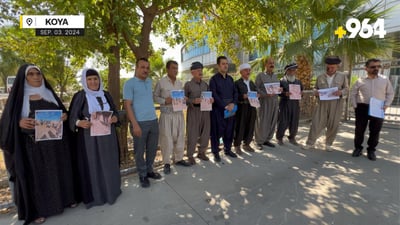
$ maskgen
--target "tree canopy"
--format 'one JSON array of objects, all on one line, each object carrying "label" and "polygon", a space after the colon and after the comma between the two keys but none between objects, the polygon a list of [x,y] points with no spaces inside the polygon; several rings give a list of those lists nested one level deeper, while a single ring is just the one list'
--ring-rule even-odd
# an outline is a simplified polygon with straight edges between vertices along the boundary
[{"label": "tree canopy", "polygon": [[[314,55],[339,54],[352,58],[374,54],[378,54],[378,50],[394,47],[390,39],[338,39],[333,32],[339,25],[343,25],[348,18],[355,17],[361,19],[370,17],[373,23],[379,17],[385,16],[386,11],[377,6],[370,6],[367,0],[246,0],[221,0],[217,1],[207,0],[196,1],[178,0],[163,1],[159,0],[69,0],[63,1],[53,0],[5,0],[0,5],[0,23],[4,25],[0,39],[0,50],[15,51],[18,58],[39,64],[52,75],[64,70],[59,65],[65,65],[65,59],[70,60],[70,66],[75,66],[75,70],[82,67],[86,58],[95,55],[100,55],[107,66],[109,89],[114,99],[120,99],[120,71],[122,67],[132,72],[135,59],[142,57],[148,58],[155,54],[150,41],[150,34],[163,37],[165,41],[171,45],[182,43],[189,45],[204,41],[219,54],[226,54],[237,64],[239,60],[236,54],[241,51],[258,52],[262,55],[280,56],[282,62],[294,60],[298,55],[302,55],[312,63]],[[35,37],[32,31],[18,29],[18,17],[22,14],[47,15],[64,15],[68,14],[85,15],[85,37]],[[366,50],[365,45],[369,45],[369,51]],[[62,83],[60,79],[56,83]]]}]

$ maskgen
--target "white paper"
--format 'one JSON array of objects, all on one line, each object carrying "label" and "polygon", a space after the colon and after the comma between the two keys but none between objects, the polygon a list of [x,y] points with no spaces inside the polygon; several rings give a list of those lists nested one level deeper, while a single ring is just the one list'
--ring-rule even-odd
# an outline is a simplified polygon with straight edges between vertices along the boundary
[{"label": "white paper", "polygon": [[248,92],[248,98],[249,102],[252,107],[259,108],[260,106],[259,100],[257,96],[257,92],[253,91],[249,91],[251,92]]},{"label": "white paper", "polygon": [[276,83],[264,83],[264,86],[266,90],[267,94],[279,94],[281,93],[280,88],[280,83],[278,82],[274,82]]},{"label": "white paper", "polygon": [[384,116],[384,111],[383,107],[384,105],[384,101],[382,100],[377,99],[377,98],[372,97],[370,98],[369,109],[369,115],[373,117],[382,118],[383,120]]},{"label": "white paper", "polygon": [[319,94],[320,101],[321,100],[332,100],[339,99],[339,96],[336,96],[332,94],[337,91],[338,91],[338,87],[331,87],[333,88],[320,89],[318,90]]}]

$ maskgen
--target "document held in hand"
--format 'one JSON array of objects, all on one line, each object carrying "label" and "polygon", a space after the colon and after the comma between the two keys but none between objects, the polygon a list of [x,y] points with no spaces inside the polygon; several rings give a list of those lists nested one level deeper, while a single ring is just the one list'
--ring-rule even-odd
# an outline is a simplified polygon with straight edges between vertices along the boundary
[{"label": "document held in hand", "polygon": [[383,119],[385,115],[384,114],[384,108],[383,110],[384,105],[384,101],[382,100],[377,99],[377,98],[372,97],[370,98],[369,109],[369,115],[373,117],[381,118]]},{"label": "document held in hand", "polygon": [[172,101],[173,111],[184,111],[182,110],[186,109],[186,102],[184,92],[183,90],[173,90],[171,91],[171,95]]},{"label": "document held in hand", "polygon": [[210,91],[203,91],[201,94],[201,100],[200,107],[200,111],[211,111],[212,109],[212,102],[211,104],[212,92]]},{"label": "document held in hand", "polygon": [[252,107],[259,108],[260,106],[259,100],[257,96],[257,92],[253,91],[249,91],[248,94],[248,98],[249,102]]},{"label": "document held in hand", "polygon": [[290,94],[289,99],[294,100],[301,100],[301,88],[299,84],[289,84],[289,90]]},{"label": "document held in hand", "polygon": [[266,90],[267,94],[280,94],[281,92],[280,88],[280,84],[279,82],[276,82],[272,83],[264,83],[264,86]]},{"label": "document held in hand", "polygon": [[332,94],[337,91],[338,91],[338,87],[331,87],[333,88],[320,89],[318,90],[319,94],[320,101],[321,100],[332,100],[339,99],[339,96],[336,96]]},{"label": "document held in hand", "polygon": [[237,110],[237,105],[235,104],[233,109],[231,110],[233,111],[229,111],[225,109],[224,112],[224,118],[228,118],[235,115],[235,114]]}]

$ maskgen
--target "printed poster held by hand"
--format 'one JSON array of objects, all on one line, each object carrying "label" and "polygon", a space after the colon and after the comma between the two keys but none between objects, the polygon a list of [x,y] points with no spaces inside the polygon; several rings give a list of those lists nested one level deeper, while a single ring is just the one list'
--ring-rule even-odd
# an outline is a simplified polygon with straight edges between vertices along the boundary
[{"label": "printed poster held by hand", "polygon": [[333,93],[337,91],[338,91],[338,87],[331,87],[333,88],[319,89],[318,91],[319,95],[319,99],[322,100],[332,100],[339,99],[339,96],[334,95]]},{"label": "printed poster held by hand", "polygon": [[173,110],[174,112],[178,111],[182,111],[186,109],[187,108],[186,103],[184,92],[183,90],[172,90],[171,93],[172,102]]},{"label": "printed poster held by hand", "polygon": [[200,111],[211,111],[212,109],[212,102],[211,104],[212,92],[210,91],[203,91],[201,94],[201,100],[200,107]]},{"label": "printed poster held by hand", "polygon": [[289,90],[290,94],[289,99],[294,100],[301,100],[301,88],[299,84],[289,84]]},{"label": "printed poster held by hand", "polygon": [[260,106],[260,104],[259,100],[257,96],[257,92],[253,91],[249,91],[248,94],[248,98],[249,102],[252,107],[259,108]]},{"label": "printed poster held by hand", "polygon": [[110,123],[113,112],[111,111],[96,111],[98,112],[92,112],[90,120],[91,124],[90,129],[90,136],[101,136],[110,135],[111,133],[111,123]]},{"label": "printed poster held by hand", "polygon": [[276,82],[272,83],[264,83],[264,86],[266,90],[267,94],[280,94],[281,92],[280,88],[280,84],[279,82]]},{"label": "printed poster held by hand", "polygon": [[61,118],[62,118],[62,110],[35,110],[35,141],[57,140],[61,140],[63,135],[63,122]]}]

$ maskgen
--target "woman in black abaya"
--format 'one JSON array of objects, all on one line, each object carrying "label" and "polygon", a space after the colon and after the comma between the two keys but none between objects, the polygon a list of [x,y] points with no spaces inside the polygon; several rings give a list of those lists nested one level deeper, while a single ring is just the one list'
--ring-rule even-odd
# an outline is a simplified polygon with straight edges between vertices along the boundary
[{"label": "woman in black abaya", "polygon": [[[107,203],[114,204],[116,200],[121,193],[121,181],[119,165],[119,150],[118,139],[116,133],[116,126],[118,123],[118,111],[109,92],[103,90],[103,85],[99,73],[93,69],[84,69],[82,73],[82,84],[83,90],[77,92],[72,99],[70,106],[70,112],[69,125],[72,131],[76,131],[77,143],[77,151],[78,153],[77,158],[83,203],[89,208]],[[106,110],[113,115],[108,119],[102,121],[107,125],[109,133],[98,136],[92,134],[91,129],[94,125],[94,129],[99,127],[90,119]]]},{"label": "woman in black abaya", "polygon": [[[71,161],[71,155],[66,121],[67,117],[66,110],[61,101],[56,95],[38,67],[30,64],[25,64],[19,68],[13,87],[6,104],[0,122],[0,146],[7,156],[7,168],[10,174],[10,180],[15,181],[15,201],[18,211],[18,219],[25,220],[25,224],[32,222],[39,224],[44,222],[47,217],[62,213],[65,207],[74,207],[76,202]],[[62,110],[63,132],[62,140],[51,140],[35,141],[35,110]]]}]

